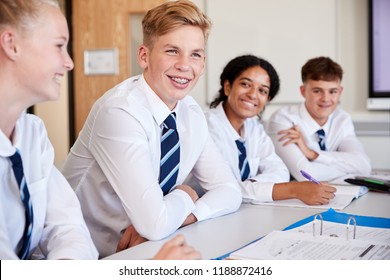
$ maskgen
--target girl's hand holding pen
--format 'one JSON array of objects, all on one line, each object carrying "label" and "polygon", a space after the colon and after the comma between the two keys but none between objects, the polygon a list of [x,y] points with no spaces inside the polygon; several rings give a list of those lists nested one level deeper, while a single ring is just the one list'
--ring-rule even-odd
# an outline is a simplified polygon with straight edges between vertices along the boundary
[{"label": "girl's hand holding pen", "polygon": [[301,200],[307,204],[312,205],[324,204],[328,204],[330,200],[334,198],[336,194],[334,194],[337,190],[336,188],[332,186],[325,182],[320,182],[313,177],[305,171],[302,170],[300,171],[303,176],[310,181],[312,186],[308,188],[304,186],[300,189],[302,189],[303,193],[301,194],[302,198]]},{"label": "girl's hand holding pen", "polygon": [[[311,182],[296,182],[299,185],[295,188],[296,192],[296,197],[306,204],[309,205],[324,205],[329,203],[331,199],[335,197],[336,188],[332,186],[325,182],[318,184]],[[291,181],[291,184],[296,183]]]}]

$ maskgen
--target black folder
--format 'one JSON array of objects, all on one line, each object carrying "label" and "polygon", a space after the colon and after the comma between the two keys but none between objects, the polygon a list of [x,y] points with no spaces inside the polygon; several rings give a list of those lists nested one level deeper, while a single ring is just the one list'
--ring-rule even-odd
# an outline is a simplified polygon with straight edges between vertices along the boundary
[{"label": "black folder", "polygon": [[344,181],[354,185],[365,186],[372,190],[384,192],[389,192],[390,194],[390,181],[384,179],[372,177],[359,176],[355,176],[357,177],[345,179]]}]

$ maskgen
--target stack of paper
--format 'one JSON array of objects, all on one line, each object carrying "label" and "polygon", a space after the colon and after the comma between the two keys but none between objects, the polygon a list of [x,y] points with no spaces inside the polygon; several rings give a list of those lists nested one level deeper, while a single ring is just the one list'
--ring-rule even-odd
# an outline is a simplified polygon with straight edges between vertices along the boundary
[{"label": "stack of paper", "polygon": [[338,223],[323,221],[323,230],[322,235],[319,235],[319,228],[317,225],[317,232],[313,232],[313,224],[309,223],[299,227],[286,231],[274,231],[263,238],[247,246],[232,253],[229,258],[236,259],[266,259],[268,260],[277,259],[290,260],[288,259],[301,260],[339,260],[346,259],[353,260],[358,259],[363,260],[376,259],[390,259],[390,229],[386,228],[381,228],[356,226],[356,236],[353,240],[353,227]]}]

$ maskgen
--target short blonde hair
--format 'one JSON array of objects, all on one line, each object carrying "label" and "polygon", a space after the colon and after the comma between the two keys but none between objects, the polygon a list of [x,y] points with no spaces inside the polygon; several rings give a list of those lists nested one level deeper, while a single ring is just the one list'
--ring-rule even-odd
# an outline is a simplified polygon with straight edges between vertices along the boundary
[{"label": "short blonde hair", "polygon": [[0,0],[0,30],[2,26],[9,25],[15,27],[19,29],[27,29],[39,16],[41,6],[46,4],[54,6],[59,8],[59,4],[57,0]]},{"label": "short blonde hair", "polygon": [[204,35],[205,41],[207,41],[212,24],[209,18],[194,4],[190,1],[184,0],[179,0],[177,1],[170,1],[162,4],[148,11],[142,20],[143,36],[143,43],[147,46],[151,48],[156,38],[182,26],[190,25],[200,27]]}]

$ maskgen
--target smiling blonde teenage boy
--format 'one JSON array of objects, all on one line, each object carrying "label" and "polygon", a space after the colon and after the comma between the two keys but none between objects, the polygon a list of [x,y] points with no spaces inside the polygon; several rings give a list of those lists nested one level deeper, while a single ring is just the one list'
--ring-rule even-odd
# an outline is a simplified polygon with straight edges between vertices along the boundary
[{"label": "smiling blonde teenage boy", "polygon": [[[148,239],[157,240],[166,237],[182,226],[233,212],[241,205],[241,189],[226,163],[222,160],[218,150],[209,135],[206,121],[201,108],[188,94],[204,71],[206,54],[205,47],[211,24],[209,20],[191,1],[168,1],[147,12],[143,20],[143,44],[139,47],[138,62],[144,71],[142,75],[129,78],[107,92],[95,103],[81,132],[66,161],[63,172],[76,192],[81,204],[84,216],[101,258]],[[207,192],[200,199],[194,190],[183,182],[190,172],[194,174]],[[165,156],[166,139],[170,144],[174,143]],[[165,166],[167,162],[172,163],[170,171],[166,171]]]},{"label": "smiling blonde teenage boy", "polygon": [[305,100],[303,104],[287,106],[280,109],[273,114],[268,123],[268,132],[272,139],[278,154],[284,161],[293,177],[299,181],[306,180],[299,171],[304,170],[318,180],[323,181],[328,181],[351,174],[368,175],[371,170],[370,161],[365,152],[361,143],[356,137],[351,116],[338,107],[343,88],[341,84],[343,73],[341,66],[327,57],[316,57],[307,61],[301,72],[303,85],[299,89]]}]

